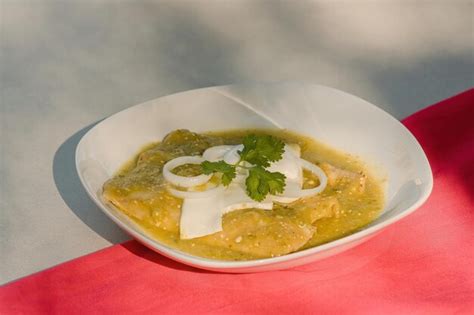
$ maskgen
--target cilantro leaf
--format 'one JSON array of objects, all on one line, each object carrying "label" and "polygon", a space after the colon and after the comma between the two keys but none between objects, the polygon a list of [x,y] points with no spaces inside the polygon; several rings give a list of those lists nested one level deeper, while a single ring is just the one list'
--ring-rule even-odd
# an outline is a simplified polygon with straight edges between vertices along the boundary
[{"label": "cilantro leaf", "polygon": [[263,135],[259,136],[252,134],[244,137],[243,142],[244,147],[242,151],[239,152],[242,161],[246,161],[254,165],[265,167],[270,166],[270,162],[272,162],[280,160],[284,151],[284,142],[279,139],[269,135]]},{"label": "cilantro leaf", "polygon": [[215,172],[219,172],[223,174],[221,179],[224,186],[228,186],[232,180],[236,177],[236,167],[233,165],[227,164],[227,163],[223,161],[213,162],[207,161],[201,162],[202,172],[207,175],[211,174]]},{"label": "cilantro leaf", "polygon": [[[222,173],[221,181],[224,186],[228,186],[236,176],[236,169],[237,167],[249,170],[249,174],[246,179],[246,191],[250,198],[257,201],[263,201],[268,194],[272,194],[283,193],[285,186],[285,175],[279,172],[271,172],[265,169],[273,162],[280,160],[284,152],[284,141],[269,135],[256,135],[252,134],[244,137],[243,142],[244,148],[238,152],[240,156],[240,161],[233,165],[221,160],[216,162],[205,161],[201,163],[202,172],[205,174]],[[243,162],[247,162],[253,165],[251,168],[240,164]]]},{"label": "cilantro leaf", "polygon": [[247,194],[253,199],[257,201],[263,201],[268,193],[273,194],[282,193],[284,189],[285,185],[285,175],[279,172],[270,172],[266,170],[260,166],[255,166],[249,169],[249,174],[246,180]]}]

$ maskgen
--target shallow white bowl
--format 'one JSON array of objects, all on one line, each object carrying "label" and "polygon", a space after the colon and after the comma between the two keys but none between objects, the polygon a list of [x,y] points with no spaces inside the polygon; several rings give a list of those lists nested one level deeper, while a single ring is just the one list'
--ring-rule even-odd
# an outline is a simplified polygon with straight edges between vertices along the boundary
[{"label": "shallow white bowl", "polygon": [[[415,138],[399,121],[375,106],[359,98],[335,89],[317,85],[294,83],[252,83],[246,84],[212,87],[184,92],[156,99],[124,110],[104,120],[91,129],[81,140],[76,149],[76,166],[81,181],[90,196],[103,212],[128,233],[149,248],[174,260],[203,269],[230,272],[253,272],[289,268],[327,257],[348,249],[368,239],[376,233],[406,216],[423,204],[431,192],[433,183],[431,170],[427,158]],[[190,255],[161,244],[148,236],[123,214],[103,202],[100,196],[103,183],[108,179],[145,144],[162,139],[170,130],[185,128],[196,132],[227,129],[256,128],[286,128],[312,137],[339,149],[359,156],[373,166],[386,181],[386,205],[381,215],[376,220],[359,232],[326,244],[280,257],[248,261],[234,262],[213,260]]]}]

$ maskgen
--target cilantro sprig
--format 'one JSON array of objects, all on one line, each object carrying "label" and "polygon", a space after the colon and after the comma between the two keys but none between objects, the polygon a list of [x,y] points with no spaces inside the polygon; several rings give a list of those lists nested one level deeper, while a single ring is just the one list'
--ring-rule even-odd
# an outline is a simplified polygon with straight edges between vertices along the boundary
[{"label": "cilantro sprig", "polygon": [[[265,169],[273,162],[280,160],[284,152],[284,142],[279,139],[269,135],[256,135],[252,134],[244,137],[243,142],[244,148],[238,152],[240,156],[240,160],[235,164],[229,164],[222,160],[215,162],[205,161],[201,163],[202,172],[207,175],[215,173],[222,173],[221,181],[224,186],[228,186],[236,176],[238,168],[248,169],[249,174],[245,181],[246,185],[246,191],[249,197],[257,201],[263,201],[268,194],[283,193],[285,186],[285,175],[279,172],[271,172]],[[243,161],[251,164],[250,167],[243,165]]]},{"label": "cilantro sprig", "polygon": [[227,187],[236,176],[236,167],[237,166],[228,164],[222,160],[221,161],[215,162],[205,161],[201,163],[202,171],[204,174],[208,175],[217,172],[222,173],[222,179],[221,177],[222,184]]},{"label": "cilantro sprig", "polygon": [[248,195],[253,199],[260,202],[265,199],[266,195],[269,193],[274,194],[279,193],[283,193],[285,185],[285,175],[279,172],[271,172],[267,170],[260,166],[255,166],[249,169],[249,175],[246,180],[246,190]]},{"label": "cilantro sprig", "polygon": [[247,135],[243,140],[244,149],[239,152],[242,160],[250,163],[257,166],[266,167],[270,166],[270,162],[274,162],[280,160],[284,151],[284,142],[279,139],[272,136],[267,135],[261,136],[251,135]]}]

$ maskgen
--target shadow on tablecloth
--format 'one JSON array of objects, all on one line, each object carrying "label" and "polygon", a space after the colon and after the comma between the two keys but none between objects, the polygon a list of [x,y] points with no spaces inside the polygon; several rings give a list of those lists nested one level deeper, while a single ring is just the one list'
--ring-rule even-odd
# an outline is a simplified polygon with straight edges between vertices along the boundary
[{"label": "shadow on tablecloth", "polygon": [[76,216],[95,232],[108,241],[114,244],[120,243],[131,238],[125,233],[106,216],[94,203],[89,197],[81,183],[76,170],[75,163],[75,151],[78,143],[85,133],[99,122],[99,120],[78,131],[61,144],[55,153],[53,161],[53,175],[55,184],[62,198],[67,205]]}]

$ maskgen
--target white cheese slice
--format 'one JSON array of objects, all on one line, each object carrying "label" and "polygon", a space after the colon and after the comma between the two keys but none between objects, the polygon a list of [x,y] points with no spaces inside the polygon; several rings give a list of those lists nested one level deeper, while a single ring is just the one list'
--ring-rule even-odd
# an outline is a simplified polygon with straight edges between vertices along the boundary
[{"label": "white cheese slice", "polygon": [[255,208],[259,209],[270,210],[274,207],[272,201],[257,202],[248,197],[243,186],[238,184],[232,184],[222,192],[211,197],[191,199],[184,199],[182,209],[180,224],[180,235],[181,239],[189,239],[208,235],[222,231],[222,216],[226,213],[241,209]]},{"label": "white cheese slice", "polygon": [[221,195],[216,195],[211,197],[190,199],[184,199],[181,210],[180,227],[180,239],[189,239],[215,233],[222,230],[221,210],[218,205]]},{"label": "white cheese slice", "polygon": [[217,161],[222,160],[225,154],[235,147],[236,146],[230,145],[219,145],[221,146],[217,146],[211,147],[205,150],[203,154],[203,158],[206,160],[211,161]]},{"label": "white cheese slice", "polygon": [[303,172],[302,168],[299,163],[300,151],[299,146],[295,145],[285,145],[284,152],[280,160],[272,163],[267,169],[272,172],[279,172],[285,175],[287,184],[290,182],[295,183],[302,187],[303,181]]},{"label": "white cheese slice", "polygon": [[232,184],[222,193],[222,200],[221,205],[223,214],[236,210],[243,209],[254,208],[266,210],[270,210],[273,208],[273,204],[271,201],[267,201],[259,202],[252,199],[248,196],[243,186],[238,184]]}]

